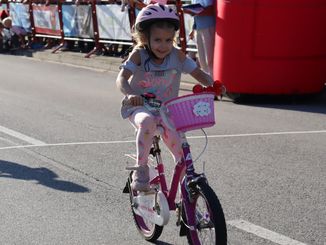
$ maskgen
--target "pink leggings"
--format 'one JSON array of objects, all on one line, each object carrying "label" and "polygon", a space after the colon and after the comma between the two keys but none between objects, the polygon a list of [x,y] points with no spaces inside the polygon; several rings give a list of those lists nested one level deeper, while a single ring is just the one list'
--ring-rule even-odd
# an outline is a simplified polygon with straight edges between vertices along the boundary
[{"label": "pink leggings", "polygon": [[136,142],[137,156],[137,165],[146,165],[148,161],[149,152],[152,144],[152,140],[156,130],[158,124],[164,128],[164,132],[162,136],[164,142],[172,154],[176,163],[181,161],[183,154],[181,144],[181,140],[177,132],[169,129],[164,123],[160,117],[152,115],[148,110],[144,108],[140,108],[135,111],[129,118],[129,119],[132,124],[137,130]]}]

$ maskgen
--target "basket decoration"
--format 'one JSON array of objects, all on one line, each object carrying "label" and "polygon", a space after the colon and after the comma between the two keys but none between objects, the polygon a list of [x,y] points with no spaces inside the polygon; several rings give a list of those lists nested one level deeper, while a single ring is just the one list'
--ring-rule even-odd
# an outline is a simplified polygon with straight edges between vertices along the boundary
[{"label": "basket decoration", "polygon": [[199,94],[192,94],[178,97],[174,99],[168,101],[164,103],[167,109],[169,118],[173,123],[177,131],[181,131],[184,132],[202,128],[212,127],[215,123],[214,106],[214,93],[201,93]]}]

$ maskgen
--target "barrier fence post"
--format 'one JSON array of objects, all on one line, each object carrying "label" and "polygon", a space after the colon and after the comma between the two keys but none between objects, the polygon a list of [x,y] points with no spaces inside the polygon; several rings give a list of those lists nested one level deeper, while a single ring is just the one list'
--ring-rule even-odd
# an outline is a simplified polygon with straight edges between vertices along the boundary
[{"label": "barrier fence post", "polygon": [[180,40],[181,50],[184,52],[186,52],[186,38],[185,34],[184,17],[182,8],[182,4],[181,0],[176,0],[176,7],[177,11],[180,21],[179,39]]},{"label": "barrier fence post", "polygon": [[105,50],[105,49],[104,45],[99,42],[99,31],[97,19],[96,4],[96,0],[91,0],[91,4],[92,14],[93,25],[94,39],[95,45],[94,49],[85,55],[85,58],[89,58],[90,56],[98,51],[100,51]]},{"label": "barrier fence post", "polygon": [[8,0],[5,2],[7,7],[7,12],[9,13],[10,12],[10,8],[9,1]]},{"label": "barrier fence post", "polygon": [[130,27],[132,31],[132,28],[135,22],[136,16],[135,12],[136,10],[134,1],[131,0],[129,3],[129,17]]},{"label": "barrier fence post", "polygon": [[29,47],[35,40],[36,38],[35,34],[36,36],[35,27],[34,19],[33,8],[33,1],[29,1],[29,14],[31,25],[31,27],[32,35],[31,40],[32,38],[31,43],[28,44]]},{"label": "barrier fence post", "polygon": [[10,5],[9,0],[6,1],[7,8],[7,12],[10,16]]},{"label": "barrier fence post", "polygon": [[58,47],[57,47],[51,52],[54,53],[55,53],[64,46],[64,42],[65,42],[64,38],[63,23],[62,6],[62,2],[65,0],[58,0],[57,4],[58,8],[59,22],[60,28],[61,42]]}]

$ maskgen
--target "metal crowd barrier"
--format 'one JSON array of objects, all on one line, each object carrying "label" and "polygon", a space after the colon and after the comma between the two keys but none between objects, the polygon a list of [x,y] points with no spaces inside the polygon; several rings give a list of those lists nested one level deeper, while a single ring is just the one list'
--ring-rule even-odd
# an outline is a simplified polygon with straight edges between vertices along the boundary
[{"label": "metal crowd barrier", "polygon": [[[95,48],[84,56],[87,58],[98,51],[103,51],[105,44],[118,44],[133,45],[131,31],[137,12],[146,5],[136,1],[132,1],[128,8],[122,11],[121,4],[115,3],[109,3],[108,1],[90,0],[76,5],[74,1],[58,0],[30,0],[26,2],[19,2],[11,0],[7,0],[0,5],[5,6],[13,20],[13,25],[22,27],[30,33],[32,40],[38,37],[54,39],[60,39],[60,45],[52,51],[54,53],[61,49],[66,41],[71,40],[76,41],[95,42]],[[192,16],[183,13],[181,0],[178,0],[167,3],[173,5],[180,17],[181,24],[178,36],[178,46],[184,51],[196,51],[195,45],[187,38],[192,25]]]}]

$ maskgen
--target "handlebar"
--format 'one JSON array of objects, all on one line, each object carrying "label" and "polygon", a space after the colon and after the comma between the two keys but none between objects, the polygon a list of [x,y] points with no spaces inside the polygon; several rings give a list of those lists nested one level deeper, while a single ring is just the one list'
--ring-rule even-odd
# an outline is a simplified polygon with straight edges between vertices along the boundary
[{"label": "handlebar", "polygon": [[226,89],[224,85],[219,81],[214,81],[213,85],[211,86],[205,87],[200,84],[198,84],[194,85],[193,90],[192,88],[193,93],[211,92],[212,92],[217,96],[222,96],[226,93]]},{"label": "handlebar", "polygon": [[142,95],[141,95],[144,99],[144,106],[150,111],[155,113],[159,113],[164,123],[169,129],[174,130],[175,130],[175,128],[172,122],[169,120],[168,115],[168,109],[163,105],[162,101],[156,99],[156,98],[155,94],[150,93],[146,93]]},{"label": "handlebar", "polygon": [[152,108],[159,109],[161,107],[162,103],[162,101],[156,99],[156,95],[152,93],[146,93],[142,95],[141,95],[144,99],[144,104],[145,108],[147,104],[149,106]]}]

